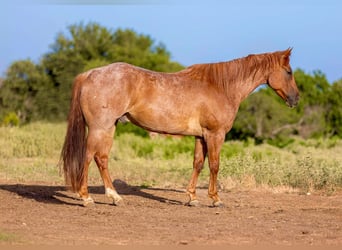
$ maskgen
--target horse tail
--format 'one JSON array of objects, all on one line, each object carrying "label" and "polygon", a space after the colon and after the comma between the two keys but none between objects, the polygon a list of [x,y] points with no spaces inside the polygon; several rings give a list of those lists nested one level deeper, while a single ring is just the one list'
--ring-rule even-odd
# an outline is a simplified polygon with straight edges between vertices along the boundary
[{"label": "horse tail", "polygon": [[86,151],[86,122],[81,109],[80,100],[82,83],[88,74],[84,73],[77,76],[74,81],[73,86],[71,103],[67,123],[67,130],[63,147],[61,153],[61,158],[60,162],[63,167],[64,176],[66,185],[70,187],[72,191],[77,192],[80,190],[81,184],[84,174],[84,166]]}]

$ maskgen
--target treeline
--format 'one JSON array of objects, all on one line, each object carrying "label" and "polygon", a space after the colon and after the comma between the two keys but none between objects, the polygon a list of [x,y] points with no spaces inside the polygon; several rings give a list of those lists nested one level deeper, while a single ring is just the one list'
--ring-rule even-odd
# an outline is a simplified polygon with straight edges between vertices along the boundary
[{"label": "treeline", "polygon": [[[35,63],[30,60],[15,61],[8,69],[4,78],[0,83],[0,124],[5,125],[18,125],[40,120],[53,121],[65,121],[68,112],[73,79],[79,73],[92,68],[115,62],[122,61],[156,71],[173,72],[182,69],[182,65],[171,60],[171,55],[163,44],[156,44],[152,38],[129,29],[110,30],[95,23],[73,25],[68,28],[66,34],[60,33],[50,48],[50,51],[43,55],[39,63]],[[289,109],[279,97],[269,88],[263,88],[253,93],[242,103],[232,131],[227,136],[228,138],[243,139],[251,137],[260,141],[287,138],[291,135],[297,135],[304,138],[315,137],[342,137],[342,79],[330,84],[323,73],[319,71],[308,74],[298,68],[294,73],[301,97],[299,105],[296,109]]]}]

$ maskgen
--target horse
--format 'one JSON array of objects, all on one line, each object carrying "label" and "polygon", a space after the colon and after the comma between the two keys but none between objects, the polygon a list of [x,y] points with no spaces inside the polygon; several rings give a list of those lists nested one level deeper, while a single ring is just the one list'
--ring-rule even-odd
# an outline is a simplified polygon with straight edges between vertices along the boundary
[{"label": "horse", "polygon": [[147,130],[163,134],[194,136],[195,142],[192,174],[187,189],[189,200],[186,204],[190,206],[197,206],[199,202],[196,195],[196,188],[198,177],[203,167],[205,158],[208,157],[210,172],[208,195],[214,207],[224,206],[218,194],[217,181],[220,159],[220,151],[225,139],[225,135],[231,129],[241,102],[254,90],[262,84],[266,84],[274,90],[286,103],[290,107],[296,106],[299,100],[299,92],[289,63],[292,47],[286,50],[259,54],[252,54],[245,57],[225,62],[202,64],[196,64],[174,73],[165,73],[153,71],[121,62],[117,62],[101,67],[95,68],[80,74],[74,80],[65,140],[61,154],[61,163],[64,173],[66,184],[73,191],[79,194],[85,206],[95,203],[88,192],[88,170],[91,160],[95,160],[105,187],[105,195],[111,199],[114,205],[118,205],[122,199],[114,187],[108,168],[108,159],[116,126],[119,120],[127,119],[134,124]]}]

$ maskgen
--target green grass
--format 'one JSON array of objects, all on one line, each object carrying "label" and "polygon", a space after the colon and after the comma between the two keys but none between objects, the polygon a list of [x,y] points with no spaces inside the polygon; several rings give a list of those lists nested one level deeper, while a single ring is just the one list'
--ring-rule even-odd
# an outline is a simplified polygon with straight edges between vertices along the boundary
[{"label": "green grass", "polygon": [[3,232],[0,231],[0,244],[3,243],[17,242],[19,238],[18,237],[16,234]]},{"label": "green grass", "polygon": [[[285,145],[278,147],[267,144],[255,145],[253,139],[245,142],[237,141],[228,141],[223,146],[221,154],[221,163],[219,177],[220,187],[226,189],[268,187],[274,188],[281,187],[287,187],[299,189],[305,192],[316,190],[326,190],[331,192],[342,187],[342,141],[337,139],[320,140],[305,140],[297,138],[293,138]],[[152,140],[144,134],[137,135],[132,133],[126,133],[122,130],[115,136],[109,162],[112,179],[122,179],[130,184],[145,187],[153,186],[164,187],[186,187],[190,177],[192,169],[194,138],[186,137],[179,139],[158,137]],[[63,185],[63,179],[59,172],[58,164],[60,151],[64,140],[66,124],[35,123],[20,127],[0,127],[0,179],[21,182],[44,182]],[[91,185],[103,185],[96,166],[92,163],[89,177]],[[208,185],[209,172],[207,162],[199,180],[199,185],[204,186]]]}]

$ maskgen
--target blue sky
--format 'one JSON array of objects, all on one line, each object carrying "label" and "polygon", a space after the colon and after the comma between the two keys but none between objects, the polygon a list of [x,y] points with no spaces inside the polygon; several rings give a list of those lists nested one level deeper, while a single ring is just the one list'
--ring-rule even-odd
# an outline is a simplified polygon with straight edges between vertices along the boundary
[{"label": "blue sky", "polygon": [[69,25],[81,23],[96,22],[112,30],[119,28],[130,28],[139,33],[149,35],[158,43],[162,41],[170,52],[173,60],[177,61],[186,66],[196,63],[226,61],[253,53],[260,53],[286,49],[293,46],[293,54],[291,60],[292,68],[301,68],[310,74],[315,70],[321,70],[331,82],[342,78],[342,1],[324,0],[277,0],[263,0],[259,1],[237,0],[227,1],[221,0],[126,0],[46,0],[9,0],[0,2],[0,29],[1,33],[0,50],[0,75],[4,75],[7,68],[14,60],[29,59],[38,62],[43,54],[49,51],[49,47],[54,41],[59,32],[66,33]]}]

